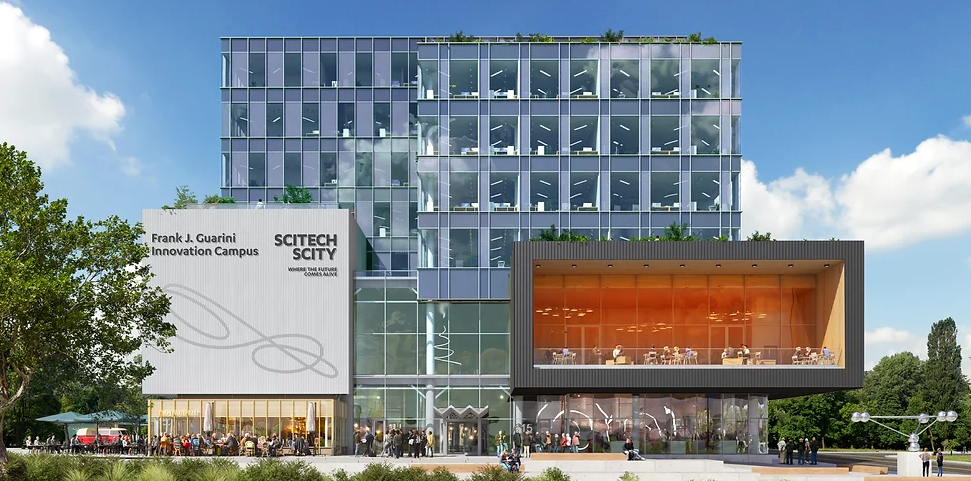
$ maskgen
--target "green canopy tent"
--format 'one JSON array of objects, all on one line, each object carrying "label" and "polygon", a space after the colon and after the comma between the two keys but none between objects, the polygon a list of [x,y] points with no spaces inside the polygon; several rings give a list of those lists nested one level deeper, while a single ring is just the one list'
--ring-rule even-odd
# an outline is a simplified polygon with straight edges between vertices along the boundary
[{"label": "green canopy tent", "polygon": [[92,417],[74,412],[66,412],[35,419],[36,421],[47,422],[64,425],[65,431],[65,442],[70,441],[69,429],[68,425],[75,424],[87,424],[96,423],[97,421]]}]

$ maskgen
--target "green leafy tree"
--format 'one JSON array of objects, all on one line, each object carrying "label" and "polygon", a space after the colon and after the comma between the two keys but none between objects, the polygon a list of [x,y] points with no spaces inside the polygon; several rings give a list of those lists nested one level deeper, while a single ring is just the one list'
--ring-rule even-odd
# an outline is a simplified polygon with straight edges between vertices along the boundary
[{"label": "green leafy tree", "polygon": [[[968,383],[961,370],[962,352],[957,336],[957,328],[954,320],[949,317],[933,324],[927,339],[927,359],[924,363],[922,393],[923,399],[927,404],[927,412],[932,415],[939,411],[957,410],[960,400],[968,393]],[[952,423],[938,423],[932,429],[935,436],[943,440],[950,438],[953,434]]]},{"label": "green leafy tree", "polygon": [[448,42],[459,43],[472,43],[476,41],[476,37],[469,35],[465,35],[462,30],[453,33],[448,36],[447,39]]},{"label": "green leafy tree", "polygon": [[[40,169],[22,152],[4,142],[0,147],[0,235],[0,275],[4,280],[0,285],[0,433],[6,416],[23,397],[34,379],[42,376],[52,383],[87,380],[117,384],[139,382],[154,369],[133,354],[145,345],[166,350],[175,327],[164,320],[171,302],[158,287],[151,287],[152,272],[145,260],[148,250],[140,240],[144,232],[140,224],[131,225],[113,216],[101,221],[68,218],[66,199],[51,200],[43,192]],[[5,445],[0,439],[0,464],[6,464],[7,457]]]},{"label": "green leafy tree", "polygon": [[662,236],[659,240],[664,241],[697,241],[701,239],[696,234],[689,234],[690,228],[688,224],[684,224],[680,225],[673,223],[665,228]]},{"label": "green leafy tree", "polygon": [[747,241],[772,241],[776,240],[771,237],[771,233],[767,232],[763,234],[758,231],[754,231],[753,233],[748,236]]},{"label": "green leafy tree", "polygon": [[219,195],[207,195],[202,202],[205,204],[218,204],[235,203],[236,199],[233,197],[223,197]]},{"label": "green leafy tree", "polygon": [[607,29],[599,38],[600,42],[611,43],[617,43],[621,42],[624,36],[624,31],[622,30],[615,32],[611,29]]},{"label": "green leafy tree", "polygon": [[[864,378],[862,407],[872,415],[893,415],[918,414],[920,409],[919,394],[922,383],[923,363],[917,356],[909,352],[902,352],[883,358]],[[906,441],[898,434],[868,423],[860,423],[871,429],[870,434],[870,442],[877,447],[901,449]],[[915,421],[901,421],[889,420],[885,423],[904,432],[912,432],[916,426]]]},{"label": "green leafy tree", "polygon": [[310,203],[313,201],[311,193],[307,188],[300,186],[296,186],[287,184],[285,187],[282,199],[274,196],[274,201],[280,202],[297,204]]},{"label": "green leafy tree", "polygon": [[188,185],[183,185],[176,188],[176,197],[172,205],[164,205],[162,209],[185,209],[189,205],[198,203],[195,193],[189,189]]},{"label": "green leafy tree", "polygon": [[532,237],[530,241],[566,241],[583,242],[590,241],[589,237],[583,235],[577,234],[570,230],[564,230],[561,232],[558,231],[555,225],[551,225],[549,229],[540,230],[538,237]]},{"label": "green leafy tree", "polygon": [[693,33],[689,34],[687,41],[690,43],[702,43],[702,33],[700,32],[695,32],[697,33]]}]

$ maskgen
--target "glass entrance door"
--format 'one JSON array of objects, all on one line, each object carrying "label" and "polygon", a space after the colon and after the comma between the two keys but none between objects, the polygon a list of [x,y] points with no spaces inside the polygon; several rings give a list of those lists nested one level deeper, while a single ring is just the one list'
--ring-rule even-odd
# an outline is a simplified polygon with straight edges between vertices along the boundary
[{"label": "glass entrance door", "polygon": [[447,421],[446,444],[447,454],[454,454],[481,455],[482,444],[480,438],[479,420],[467,420],[463,421]]}]

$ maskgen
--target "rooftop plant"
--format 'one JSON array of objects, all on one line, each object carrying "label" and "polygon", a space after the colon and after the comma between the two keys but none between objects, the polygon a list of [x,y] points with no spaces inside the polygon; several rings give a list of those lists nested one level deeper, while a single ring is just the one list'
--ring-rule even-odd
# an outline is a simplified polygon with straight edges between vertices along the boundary
[{"label": "rooftop plant", "polygon": [[469,35],[465,35],[463,31],[460,30],[451,34],[447,37],[446,41],[454,43],[472,43],[476,41],[476,37]]},{"label": "rooftop plant", "polygon": [[611,43],[617,43],[621,42],[624,36],[624,31],[622,30],[615,32],[611,29],[607,29],[599,38],[600,42]]}]

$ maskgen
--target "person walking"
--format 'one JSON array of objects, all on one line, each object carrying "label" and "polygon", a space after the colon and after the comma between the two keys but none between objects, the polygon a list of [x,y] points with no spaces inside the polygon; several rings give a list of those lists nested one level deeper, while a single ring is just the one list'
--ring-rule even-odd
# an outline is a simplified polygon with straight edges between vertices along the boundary
[{"label": "person walking", "polygon": [[503,453],[508,451],[506,436],[503,431],[500,430],[496,436],[495,440],[497,451],[497,457]]},{"label": "person walking", "polygon": [[817,453],[821,445],[814,435],[811,440],[809,446],[811,454],[811,465],[817,465]]},{"label": "person walking", "polygon": [[528,430],[524,433],[523,440],[523,457],[529,458],[533,441],[533,436],[532,431]]},{"label": "person walking", "polygon": [[795,440],[792,440],[792,442],[787,443],[785,447],[786,453],[786,459],[784,464],[791,465],[793,464],[793,452],[795,448]]},{"label": "person walking", "polygon": [[805,465],[805,439],[799,437],[798,442],[796,447],[798,456],[798,465]]},{"label": "person walking", "polygon": [[779,453],[780,463],[786,464],[786,441],[784,437],[781,437],[777,445]]},{"label": "person walking", "polygon": [[435,441],[432,429],[427,432],[427,444],[426,448],[428,457],[434,457]]},{"label": "person walking", "polygon": [[929,477],[930,463],[930,456],[926,447],[923,451],[919,456],[922,463],[922,477]]},{"label": "person walking", "polygon": [[514,451],[523,452],[523,436],[521,432],[520,428],[517,427],[513,435],[512,442]]},{"label": "person walking", "polygon": [[938,448],[936,457],[937,471],[937,476],[942,478],[943,474],[944,455],[942,449],[942,448]]},{"label": "person walking", "polygon": [[580,441],[579,433],[577,430],[573,435],[571,444],[572,452],[576,454],[578,452]]},{"label": "person walking", "polygon": [[355,457],[359,456],[359,452],[362,442],[362,438],[361,433],[359,428],[356,428],[354,432],[353,438],[354,448],[354,455]]}]

